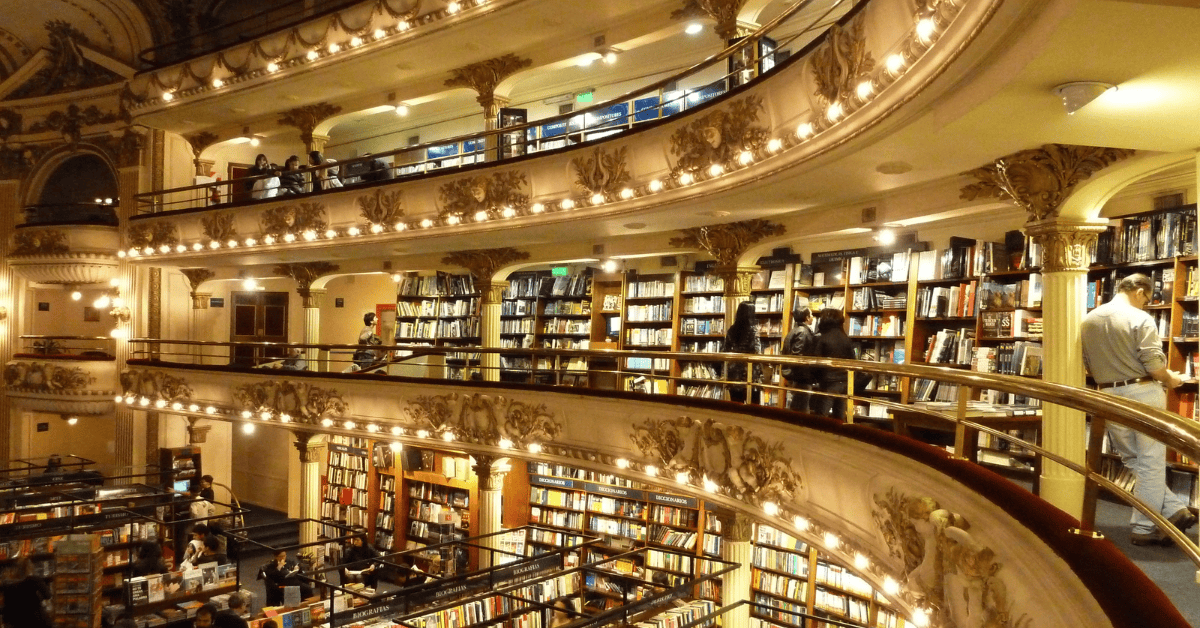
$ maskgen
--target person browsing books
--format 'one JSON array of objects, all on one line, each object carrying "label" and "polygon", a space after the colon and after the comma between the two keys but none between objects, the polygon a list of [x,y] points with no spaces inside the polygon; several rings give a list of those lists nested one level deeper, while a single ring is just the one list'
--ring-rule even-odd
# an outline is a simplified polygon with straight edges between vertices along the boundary
[{"label": "person browsing books", "polygon": [[274,560],[263,567],[260,572],[260,577],[267,581],[266,592],[266,606],[282,606],[284,599],[284,587],[291,586],[299,586],[302,600],[313,596],[313,590],[306,582],[299,577],[300,568],[296,562],[288,560],[286,551],[279,551],[274,555]]},{"label": "person browsing books", "polygon": [[[807,297],[797,297],[792,314],[793,320],[793,327],[783,341],[781,347],[781,353],[787,355],[811,356],[816,354],[817,337],[810,327],[813,318]],[[807,392],[812,383],[812,369],[805,366],[796,365],[784,367],[782,374],[790,386],[798,390],[791,392],[788,404],[789,409],[804,412],[809,410],[811,393]]]},{"label": "person browsing books", "polygon": [[[1147,275],[1133,274],[1118,281],[1112,300],[1096,308],[1085,316],[1081,328],[1084,363],[1100,391],[1140,402],[1158,409],[1166,409],[1166,387],[1175,388],[1182,384],[1180,375],[1168,369],[1154,318],[1143,310],[1152,298],[1153,284]],[[1109,422],[1107,426],[1107,434],[1123,463],[1135,477],[1134,496],[1150,508],[1160,513],[1173,525],[1184,532],[1198,521],[1184,501],[1166,486],[1166,449],[1163,443],[1130,428]],[[1139,510],[1133,509],[1131,520],[1131,542],[1135,545],[1171,545],[1170,538]]]},{"label": "person browsing books", "polygon": [[[844,316],[840,309],[832,308],[824,308],[818,315],[818,337],[815,348],[817,356],[822,357],[844,359],[855,359],[853,345],[843,328]],[[845,370],[834,368],[824,368],[817,371],[815,378],[816,390],[834,395],[843,395],[847,393],[848,376]],[[845,398],[821,395],[814,398],[811,405],[811,413],[822,416],[831,416],[838,419],[844,419],[845,415],[846,402]]]},{"label": "person browsing books", "polygon": [[217,607],[211,603],[205,603],[197,609],[193,622],[194,628],[213,628],[217,612]]}]

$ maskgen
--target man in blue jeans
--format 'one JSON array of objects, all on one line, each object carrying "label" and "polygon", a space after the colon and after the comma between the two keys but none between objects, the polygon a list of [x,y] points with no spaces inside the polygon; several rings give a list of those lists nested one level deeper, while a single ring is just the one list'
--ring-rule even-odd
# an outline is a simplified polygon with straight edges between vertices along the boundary
[{"label": "man in blue jeans", "polygon": [[[1169,370],[1154,319],[1143,310],[1150,301],[1153,288],[1151,280],[1143,274],[1135,274],[1118,281],[1113,299],[1090,312],[1083,321],[1081,331],[1085,363],[1100,391],[1134,400],[1159,409],[1166,409],[1166,387],[1175,388],[1182,384],[1179,374]],[[1166,446],[1144,434],[1117,424],[1108,423],[1108,434],[1116,451],[1135,478],[1134,496],[1150,508],[1158,511],[1182,532],[1198,522],[1183,500],[1166,486]],[[1171,545],[1170,538],[1139,511],[1134,508],[1131,523],[1131,542],[1135,545]]]}]

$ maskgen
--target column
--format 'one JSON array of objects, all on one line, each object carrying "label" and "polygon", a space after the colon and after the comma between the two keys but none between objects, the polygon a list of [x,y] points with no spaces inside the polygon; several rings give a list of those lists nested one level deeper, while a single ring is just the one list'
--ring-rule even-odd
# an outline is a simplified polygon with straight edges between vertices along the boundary
[{"label": "column", "polygon": [[[315,151],[319,151],[323,152],[326,145],[330,137],[323,135],[311,134],[302,136],[302,138],[306,144],[306,149],[308,152]],[[302,159],[302,163],[308,163],[306,158]]]},{"label": "column", "polygon": [[[731,516],[721,517],[722,528],[724,532],[723,543],[723,559],[738,564],[737,569],[722,576],[722,605],[730,605],[749,598],[751,586],[751,572],[753,553],[751,538],[754,520],[746,514],[736,513]],[[749,624],[749,606],[741,605],[724,616],[723,628],[746,628]]]},{"label": "column", "polygon": [[[1089,262],[1089,248],[1094,246],[1099,233],[1104,231],[1104,225],[1063,219],[1048,219],[1029,223],[1025,231],[1043,247],[1043,291],[1042,304],[1043,326],[1043,381],[1081,387],[1085,384],[1080,326],[1086,311],[1086,274]],[[1041,439],[1044,449],[1083,466],[1086,456],[1087,431],[1084,412],[1053,404],[1044,404]],[[1082,476],[1056,463],[1044,461],[1040,481],[1041,497],[1074,517],[1081,517],[1085,482]]]},{"label": "column", "polygon": [[[320,307],[326,290],[301,289],[300,294],[303,300],[304,316],[304,329],[303,344],[317,344],[321,343],[320,332]],[[307,348],[304,353],[310,371],[328,370],[327,366],[323,369],[318,367],[319,350],[315,348]]]},{"label": "column", "polygon": [[[18,350],[23,308],[21,302],[25,293],[24,281],[11,269],[6,258],[0,258],[0,307],[4,308],[3,317],[0,321],[0,358],[6,364]],[[21,215],[19,194],[21,181],[14,179],[0,181],[0,236],[7,245],[14,230],[17,217]],[[13,432],[19,423],[14,416],[15,409],[5,393],[0,398],[0,465],[7,466],[8,461],[24,456],[15,456],[13,449],[19,439]]]},{"label": "column", "polygon": [[[479,506],[478,536],[495,533],[502,530],[502,493],[504,481],[510,468],[506,462],[498,462],[497,458],[486,456],[475,456],[473,468],[478,478]],[[478,568],[492,567],[491,553],[481,551],[478,562]],[[498,546],[496,537],[480,541],[482,547],[494,548]]]},{"label": "column", "polygon": [[[114,349],[118,373],[122,371],[131,355],[129,344],[126,339],[149,331],[149,325],[142,321],[148,322],[151,309],[151,294],[140,292],[138,272],[131,264],[122,261],[118,270],[119,289],[132,313],[130,322],[121,324],[127,338],[115,338]],[[132,467],[135,463],[135,422],[139,416],[144,417],[146,413],[132,410],[126,405],[118,405],[115,410],[115,464],[119,467]],[[137,214],[136,196],[141,190],[142,167],[138,164],[119,168],[118,173],[119,204],[118,215],[123,224],[127,224],[128,219]],[[113,389],[119,389],[119,384],[113,381]]]},{"label": "column", "polygon": [[[501,310],[502,298],[504,291],[508,286],[507,282],[490,281],[480,286],[482,293],[480,317],[481,348],[501,348]],[[484,381],[499,381],[500,354],[496,353],[485,353],[480,355],[482,372]]]},{"label": "column", "polygon": [[752,278],[758,272],[757,268],[748,267],[718,266],[712,272],[724,280],[724,297],[726,312],[726,328],[733,323],[738,304],[750,300]]},{"label": "column", "polygon": [[[314,433],[296,431],[294,445],[298,451],[301,468],[299,492],[300,519],[320,520],[321,486],[320,465],[325,453],[325,443],[322,437]],[[300,543],[316,542],[318,535],[318,525],[312,521],[308,521],[301,525]]]}]

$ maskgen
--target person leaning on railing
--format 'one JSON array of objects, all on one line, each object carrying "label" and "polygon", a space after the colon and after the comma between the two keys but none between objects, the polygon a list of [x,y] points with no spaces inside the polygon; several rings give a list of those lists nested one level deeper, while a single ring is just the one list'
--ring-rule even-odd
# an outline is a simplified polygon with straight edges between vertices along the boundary
[{"label": "person leaning on railing", "polygon": [[[1182,383],[1179,374],[1168,369],[1154,318],[1143,310],[1152,298],[1153,284],[1145,274],[1134,274],[1119,280],[1112,300],[1096,308],[1085,317],[1081,329],[1085,364],[1100,391],[1134,400],[1159,409],[1166,409],[1166,386],[1176,388]],[[1134,496],[1150,508],[1158,511],[1172,524],[1184,532],[1198,521],[1183,500],[1166,486],[1166,446],[1149,436],[1110,421],[1107,425],[1108,436],[1124,464],[1135,476]],[[1170,538],[1139,510],[1133,509],[1131,521],[1131,542],[1135,545],[1171,545]]]},{"label": "person leaning on railing", "polygon": [[[793,310],[793,328],[783,340],[780,353],[787,355],[813,356],[816,350],[817,337],[810,327],[813,318],[809,306],[808,298],[797,297]],[[811,394],[808,391],[812,381],[812,369],[806,366],[795,365],[784,367],[782,374],[790,387],[795,389],[790,395],[788,406],[790,410],[809,412]]]},{"label": "person leaning on railing", "polygon": [[[853,344],[843,329],[844,315],[840,309],[832,308],[825,308],[818,313],[818,330],[819,336],[816,343],[816,355],[820,357],[843,359],[856,359]],[[848,376],[846,370],[834,368],[817,369],[815,376],[815,389],[833,395],[843,395],[847,393]],[[840,419],[845,419],[846,399],[837,397],[818,395],[813,398],[810,413]]]}]

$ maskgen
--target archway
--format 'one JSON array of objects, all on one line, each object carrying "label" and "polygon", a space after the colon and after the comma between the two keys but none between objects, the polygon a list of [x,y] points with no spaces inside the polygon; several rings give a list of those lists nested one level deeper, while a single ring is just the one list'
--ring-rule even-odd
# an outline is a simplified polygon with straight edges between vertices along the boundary
[{"label": "archway", "polygon": [[59,223],[118,224],[115,210],[118,200],[118,186],[115,174],[106,161],[96,154],[84,153],[66,159],[57,165],[46,177],[37,198],[36,204],[26,209],[26,223]]}]

